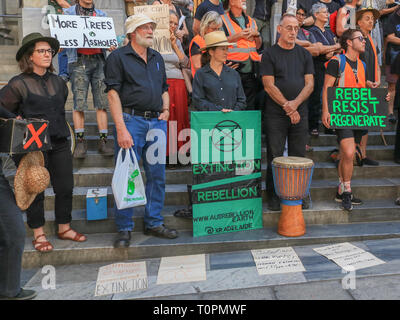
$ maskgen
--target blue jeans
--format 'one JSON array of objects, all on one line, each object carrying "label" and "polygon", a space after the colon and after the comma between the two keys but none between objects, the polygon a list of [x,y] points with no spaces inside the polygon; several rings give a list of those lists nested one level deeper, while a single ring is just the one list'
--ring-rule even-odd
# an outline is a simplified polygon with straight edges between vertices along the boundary
[{"label": "blue jeans", "polygon": [[104,92],[106,88],[104,81],[104,71],[103,71],[105,63],[103,57],[98,55],[93,57],[87,56],[79,56],[77,62],[71,63],[68,66],[70,74],[71,88],[73,93],[74,109],[76,111],[85,112],[83,111],[88,110],[87,99],[90,83],[93,96],[94,106],[95,109],[106,110],[108,106],[107,94]]},{"label": "blue jeans", "polygon": [[[143,164],[147,181],[145,188],[147,203],[145,207],[144,222],[145,228],[154,228],[163,224],[164,220],[161,214],[164,205],[165,191],[165,159],[166,147],[167,125],[166,121],[155,118],[147,120],[140,116],[136,116],[123,113],[123,118],[126,126],[133,139],[134,143],[133,149],[138,161],[143,158]],[[115,206],[115,221],[118,231],[132,231],[134,226],[132,218],[134,212],[133,208],[118,210]],[[164,134],[165,140],[163,144],[156,138],[152,141],[146,141],[146,136],[151,129],[159,129],[158,133]],[[160,156],[163,160],[154,164],[153,149],[155,143],[160,143],[160,147],[155,155],[156,157]],[[117,141],[116,129],[114,129],[115,145],[115,159],[116,159],[120,148]]]},{"label": "blue jeans", "polygon": [[65,76],[69,78],[68,65],[68,58],[65,50],[64,50],[58,54],[59,72],[59,76]]}]

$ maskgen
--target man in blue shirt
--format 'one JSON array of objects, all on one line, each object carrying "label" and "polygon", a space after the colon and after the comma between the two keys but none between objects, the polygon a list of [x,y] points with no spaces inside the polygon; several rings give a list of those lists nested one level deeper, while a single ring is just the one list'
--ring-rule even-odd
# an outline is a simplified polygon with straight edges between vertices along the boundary
[{"label": "man in blue shirt", "polygon": [[[163,223],[164,219],[161,214],[163,208],[165,195],[165,166],[167,122],[169,115],[169,98],[164,61],[160,53],[150,48],[153,43],[153,31],[156,27],[156,23],[143,14],[137,14],[129,17],[125,24],[129,44],[111,53],[106,62],[105,69],[105,81],[110,109],[116,128],[114,132],[116,144],[116,156],[121,148],[128,149],[133,147],[138,161],[142,158],[147,180],[146,185],[146,195],[147,201],[144,218],[145,234],[172,239],[178,236],[177,230],[166,229]],[[133,225],[133,208],[115,210],[115,220],[119,233],[113,247],[129,247]],[[165,143],[159,142],[160,136],[152,141],[147,141],[147,136],[150,132],[155,134],[162,132]],[[129,156],[129,152],[125,152],[125,156]]]}]

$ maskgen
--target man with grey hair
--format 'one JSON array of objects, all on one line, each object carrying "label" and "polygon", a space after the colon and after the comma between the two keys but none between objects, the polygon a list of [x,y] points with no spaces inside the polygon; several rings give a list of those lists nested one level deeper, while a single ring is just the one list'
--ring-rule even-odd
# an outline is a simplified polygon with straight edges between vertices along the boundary
[{"label": "man with grey hair", "polygon": [[[125,149],[125,156],[130,156],[129,148],[133,148],[138,161],[142,158],[147,180],[145,189],[147,201],[144,217],[145,234],[172,239],[178,236],[177,231],[166,228],[163,223],[164,219],[161,213],[164,204],[165,192],[165,168],[167,121],[169,117],[169,98],[164,61],[160,53],[150,48],[153,43],[153,33],[156,26],[155,22],[143,14],[134,14],[127,19],[125,25],[127,36],[131,43],[112,52],[107,59],[105,67],[105,81],[110,109],[115,125],[114,135],[116,143],[115,157],[121,148]],[[132,220],[133,214],[133,208],[119,210],[115,207],[115,220],[119,233],[113,247],[129,247],[134,224]],[[157,136],[153,141],[147,141],[147,134],[153,129],[163,133],[163,137]],[[157,159],[152,153],[148,151],[156,148],[158,152]],[[165,141],[160,140],[164,137]]]},{"label": "man with grey hair", "polygon": [[313,57],[315,73],[315,81],[314,90],[309,99],[309,130],[312,136],[318,136],[319,134],[318,128],[322,107],[321,93],[325,74],[325,69],[324,65],[333,55],[336,51],[341,49],[340,44],[336,43],[336,37],[326,25],[329,19],[329,14],[327,6],[322,3],[315,3],[312,7],[311,12],[314,18],[315,22],[313,26],[309,30],[315,39],[319,49],[319,55],[314,57]]}]

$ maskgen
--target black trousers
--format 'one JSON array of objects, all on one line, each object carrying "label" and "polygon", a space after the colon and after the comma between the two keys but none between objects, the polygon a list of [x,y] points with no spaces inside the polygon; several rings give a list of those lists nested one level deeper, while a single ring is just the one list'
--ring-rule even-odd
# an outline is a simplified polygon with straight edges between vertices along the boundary
[{"label": "black trousers", "polygon": [[276,195],[274,187],[272,169],[272,160],[276,157],[283,156],[286,140],[288,140],[288,155],[293,156],[304,157],[306,152],[306,145],[308,137],[308,120],[306,117],[302,117],[299,123],[294,125],[291,122],[289,117],[285,115],[284,116],[278,115],[270,115],[266,114],[265,121],[266,126],[267,154],[267,164],[266,187],[268,197],[275,197]]},{"label": "black trousers", "polygon": [[8,182],[5,178],[2,172],[2,164],[0,159],[0,296],[14,297],[19,293],[21,286],[20,287],[21,266],[26,234],[21,210],[17,206],[15,200],[14,195]]},{"label": "black trousers", "polygon": [[260,105],[258,105],[258,102],[259,98],[258,98],[260,90],[263,90],[260,80],[257,78],[253,72],[249,73],[239,73],[240,75],[241,81],[246,98],[246,102],[247,106],[246,110],[258,110],[260,109]]},{"label": "black trousers", "polygon": [[[71,222],[72,218],[71,213],[72,209],[73,189],[73,177],[72,156],[68,140],[65,138],[51,141],[52,149],[43,153],[45,160],[45,165],[49,172],[51,182],[55,195],[55,212],[56,224],[66,224]],[[27,216],[27,222],[30,228],[35,229],[41,227],[45,224],[44,211],[44,201],[45,197],[44,192],[37,195],[30,207],[26,210]],[[23,155],[14,156],[14,160],[17,166],[18,165]]]},{"label": "black trousers", "polygon": [[[396,160],[400,160],[400,120],[397,121],[396,135],[395,146],[394,155],[394,159]],[[400,115],[400,112],[399,113]]]},{"label": "black trousers", "polygon": [[310,96],[308,104],[309,112],[308,119],[309,117],[309,130],[318,129],[319,121],[321,117],[322,109],[322,91],[324,82],[325,70],[323,63],[317,62],[313,64],[315,68],[314,83],[314,90]]}]

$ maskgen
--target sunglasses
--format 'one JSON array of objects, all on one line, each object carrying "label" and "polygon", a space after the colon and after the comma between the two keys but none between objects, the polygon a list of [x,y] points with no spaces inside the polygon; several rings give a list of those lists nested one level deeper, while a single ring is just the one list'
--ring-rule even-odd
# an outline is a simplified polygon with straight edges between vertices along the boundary
[{"label": "sunglasses", "polygon": [[350,39],[353,40],[357,39],[361,42],[366,41],[367,38],[366,38],[362,36],[360,36]]}]

